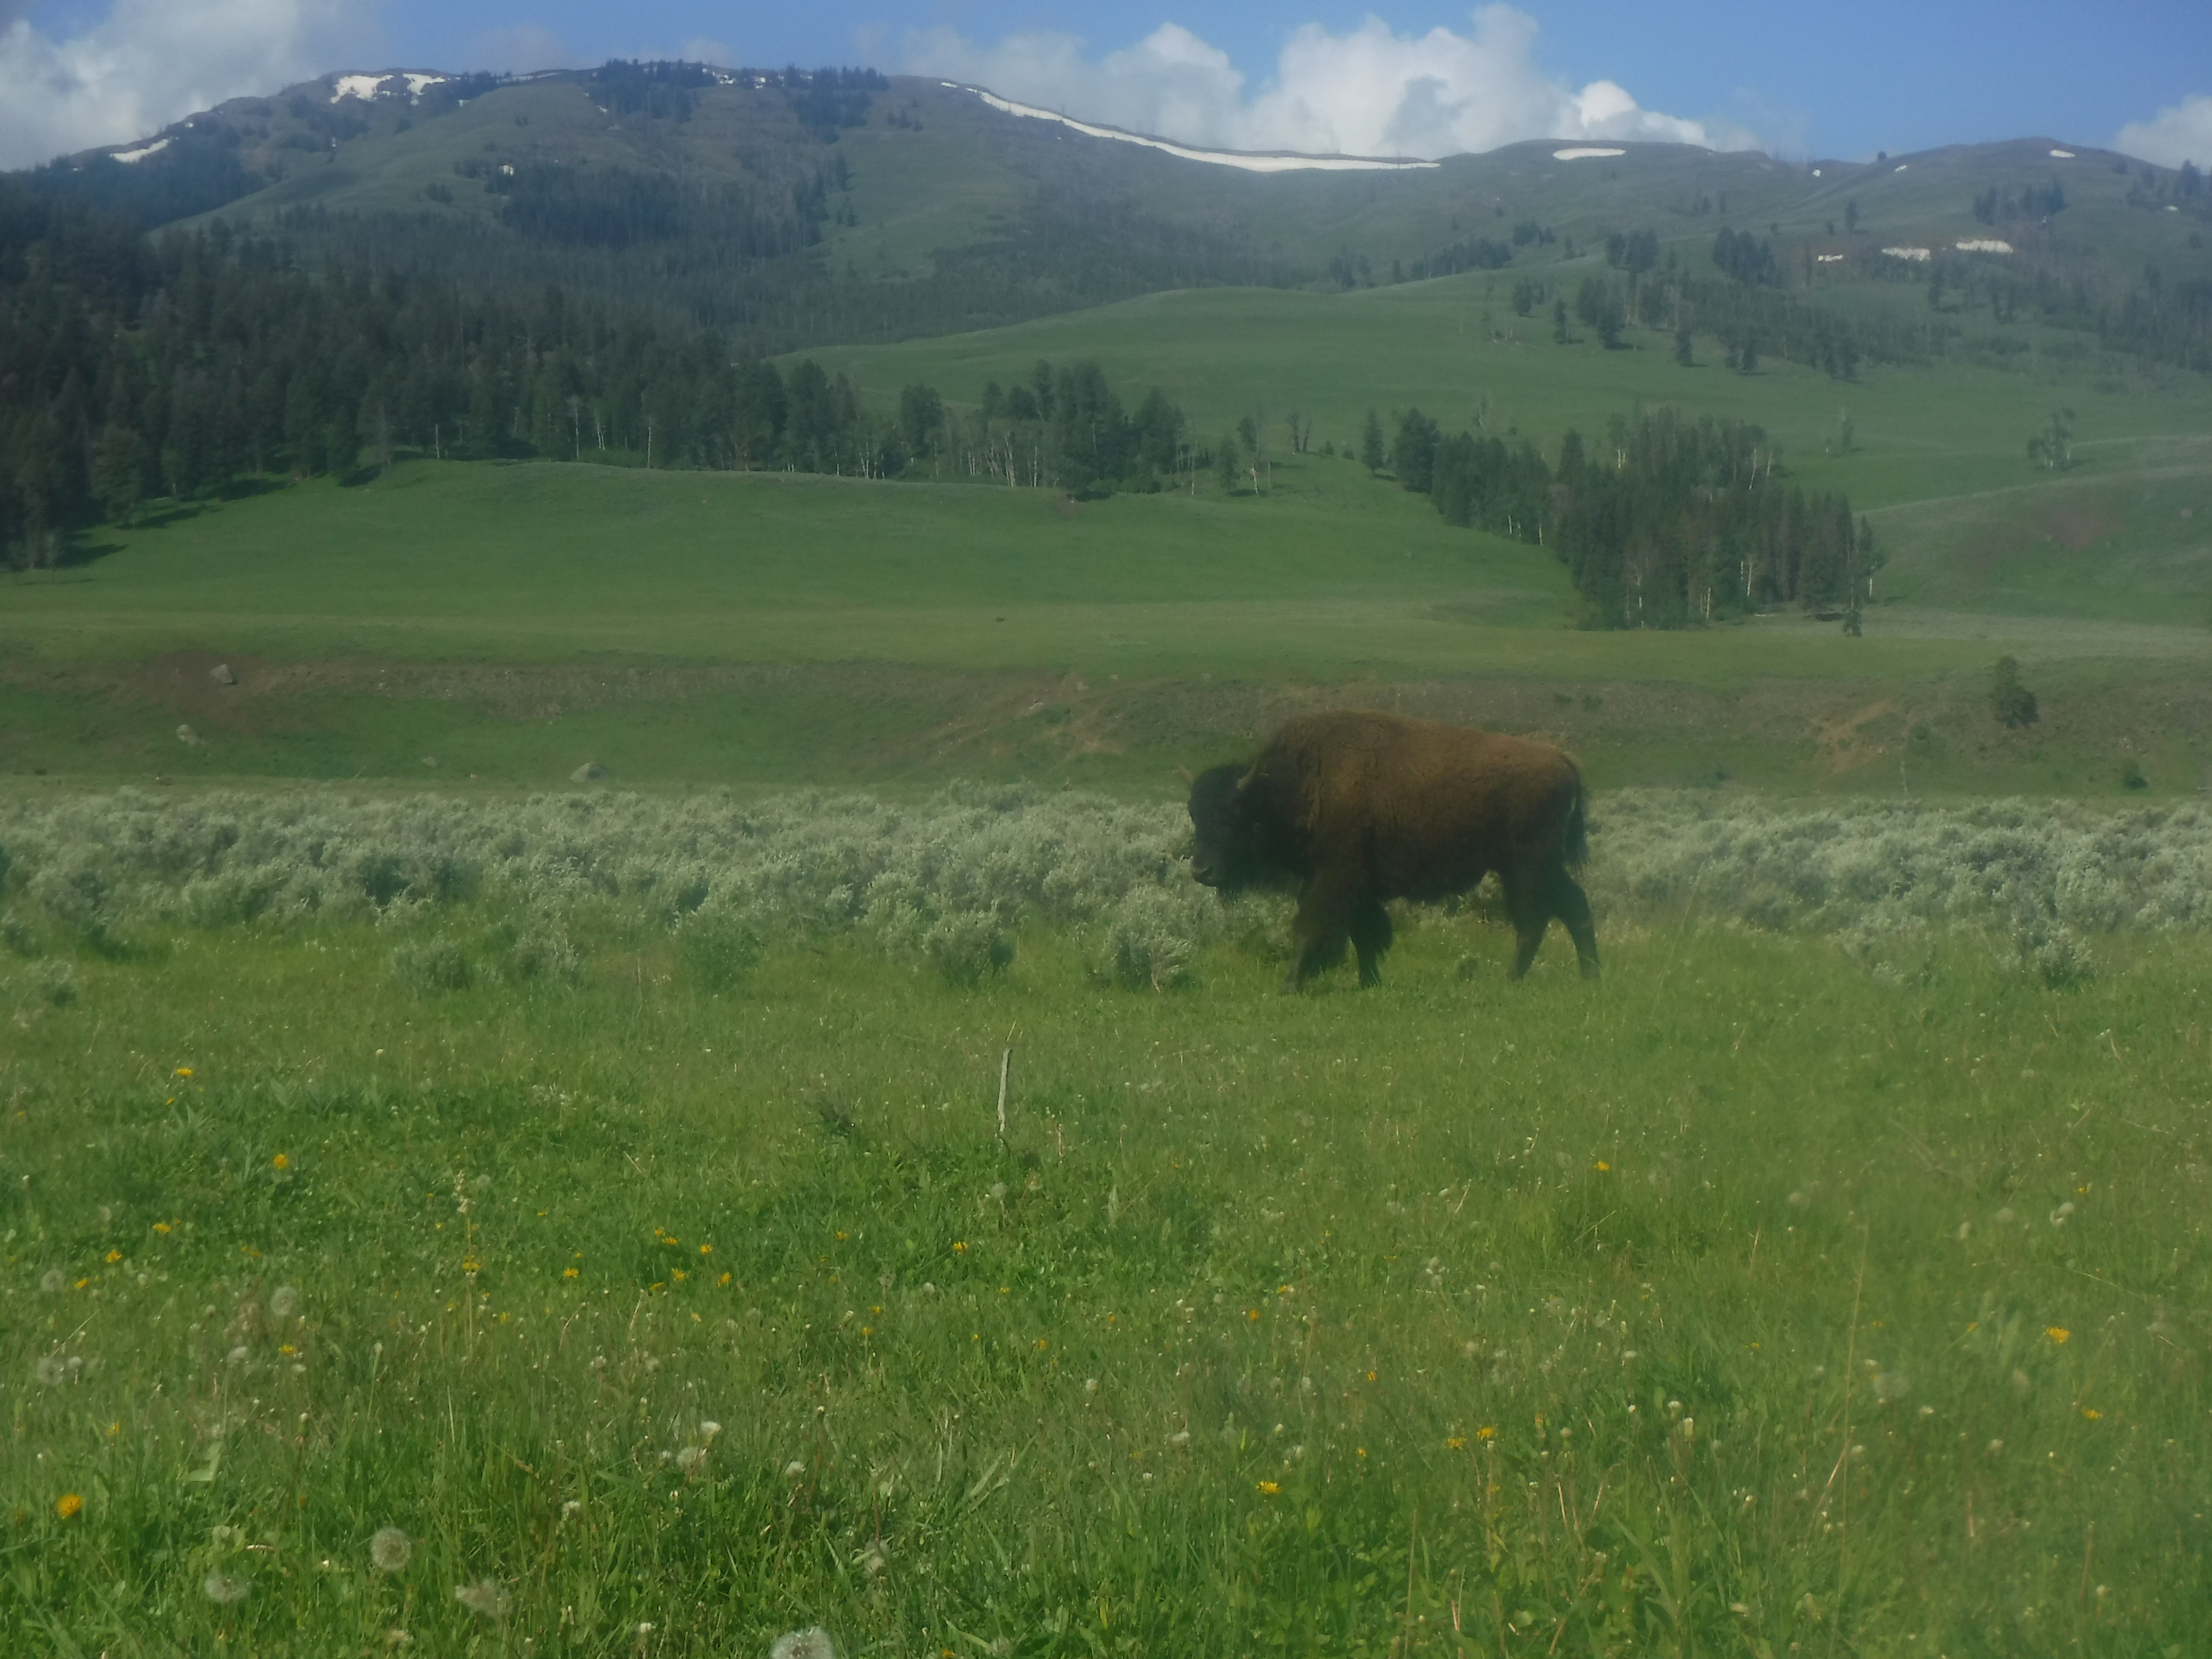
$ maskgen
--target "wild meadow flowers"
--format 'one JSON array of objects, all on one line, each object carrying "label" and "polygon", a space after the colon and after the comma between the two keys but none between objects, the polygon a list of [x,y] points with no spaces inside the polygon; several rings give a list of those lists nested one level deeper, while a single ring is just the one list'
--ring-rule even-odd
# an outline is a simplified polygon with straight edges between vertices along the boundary
[{"label": "wild meadow flowers", "polygon": [[412,1542],[406,1533],[398,1527],[386,1527],[374,1533],[370,1540],[369,1553],[372,1564],[378,1571],[389,1574],[399,1572],[406,1567],[413,1553]]}]

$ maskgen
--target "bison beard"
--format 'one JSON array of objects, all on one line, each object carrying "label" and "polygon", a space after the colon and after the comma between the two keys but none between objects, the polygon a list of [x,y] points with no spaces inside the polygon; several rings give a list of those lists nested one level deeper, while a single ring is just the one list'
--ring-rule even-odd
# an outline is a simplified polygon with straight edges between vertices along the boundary
[{"label": "bison beard", "polygon": [[1512,976],[1525,975],[1552,919],[1560,920],[1573,939],[1585,978],[1600,969],[1589,901],[1571,872],[1587,855],[1584,792],[1577,764],[1564,751],[1547,744],[1376,712],[1334,711],[1300,716],[1283,726],[1250,766],[1218,765],[1193,780],[1188,807],[1195,832],[1193,876],[1226,894],[1255,884],[1289,879],[1300,888],[1294,931],[1295,959],[1285,991],[1342,959],[1347,942],[1358,953],[1361,984],[1373,985],[1393,934],[1384,900],[1433,900],[1468,890],[1496,870],[1518,939]]}]

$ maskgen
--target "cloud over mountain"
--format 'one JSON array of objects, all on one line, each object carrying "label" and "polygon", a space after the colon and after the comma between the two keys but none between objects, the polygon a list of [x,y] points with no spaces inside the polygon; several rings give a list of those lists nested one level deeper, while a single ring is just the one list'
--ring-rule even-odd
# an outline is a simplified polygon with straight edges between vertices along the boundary
[{"label": "cloud over mountain", "polygon": [[190,113],[238,95],[269,93],[343,62],[348,48],[368,43],[376,6],[338,0],[116,0],[106,16],[76,34],[58,39],[36,27],[16,0],[0,0],[0,168],[25,166],[87,147],[140,137]]},{"label": "cloud over mountain", "polygon": [[2194,161],[2200,168],[2212,168],[2212,94],[2195,94],[2185,97],[2179,105],[2163,108],[2150,120],[2126,124],[2113,142],[2115,149],[2160,165],[2177,167],[2185,161]]},{"label": "cloud over mountain", "polygon": [[1731,149],[1756,142],[1743,130],[1645,110],[1618,83],[1598,80],[1577,90],[1547,75],[1534,61],[1536,20],[1510,4],[1491,3],[1474,11],[1468,33],[1440,27],[1402,36],[1375,15],[1341,35],[1311,22],[1298,28],[1281,50],[1273,76],[1250,94],[1226,54],[1176,23],[1164,24],[1134,46],[1092,58],[1081,39],[1060,33],[1019,33],[985,46],[945,27],[908,32],[893,53],[898,69],[980,84],[1006,96],[1096,121],[1212,148],[1435,157],[1530,138],[1669,140]]}]

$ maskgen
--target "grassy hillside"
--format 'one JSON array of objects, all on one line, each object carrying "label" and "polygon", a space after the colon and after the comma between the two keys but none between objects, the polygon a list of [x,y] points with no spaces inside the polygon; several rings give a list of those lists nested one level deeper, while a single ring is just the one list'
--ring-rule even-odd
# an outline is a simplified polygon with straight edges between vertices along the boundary
[{"label": "grassy hillside", "polygon": [[[397,96],[333,99],[331,78],[226,106],[168,132],[169,148],[125,167],[79,156],[48,185],[151,202],[173,172],[179,213],[264,228],[282,222],[313,244],[380,263],[446,264],[523,292],[553,276],[581,295],[794,343],[925,334],[1176,287],[1258,281],[1290,287],[1389,284],[1395,269],[1482,238],[1510,247],[1514,276],[1556,277],[1614,233],[1651,230],[1664,256],[1710,276],[1712,240],[1723,225],[1771,241],[1787,287],[1848,312],[1923,307],[1927,267],[1881,258],[1881,248],[2002,239],[2012,255],[1954,256],[1953,318],[1976,338],[2002,334],[1958,299],[1958,273],[2117,295],[2154,267],[2168,286],[2212,276],[2212,198],[2180,194],[2177,174],[2043,137],[1948,149],[1869,162],[1794,162],[1666,144],[1625,143],[1622,155],[1561,161],[1551,143],[1528,143],[1397,173],[1258,174],[1176,157],[995,111],[966,91],[908,76],[849,99],[826,125],[798,88],[738,80],[689,88],[675,100],[627,106],[588,71]],[[739,187],[778,214],[818,179],[832,186],[813,213],[819,244],[794,264],[736,259],[712,244],[713,222],[663,227],[641,244],[542,236],[507,222],[509,174],[550,167],[574,182],[655,179],[690,192]],[[204,213],[218,162],[233,198]],[[2008,204],[1978,218],[1976,200],[1993,192]],[[2053,185],[2066,205],[2045,211]]]}]

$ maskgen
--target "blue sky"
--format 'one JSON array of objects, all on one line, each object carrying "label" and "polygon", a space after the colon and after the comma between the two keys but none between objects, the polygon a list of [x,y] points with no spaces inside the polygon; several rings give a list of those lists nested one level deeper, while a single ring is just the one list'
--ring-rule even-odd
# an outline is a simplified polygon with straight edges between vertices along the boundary
[{"label": "blue sky", "polygon": [[630,6],[556,0],[0,0],[0,165],[137,136],[212,101],[342,67],[520,68],[683,52],[755,64],[863,63],[977,78],[1009,95],[1205,143],[1437,153],[1528,137],[1667,137],[1844,157],[2027,135],[2127,147],[2154,160],[2212,164],[2212,3],[2194,0],[1949,4],[1878,0],[1820,7],[1537,0],[1481,8],[1410,0],[1378,6],[1161,0],[1151,10],[1104,9],[1054,0],[946,0],[908,6],[857,0],[774,6],[677,0]]}]

